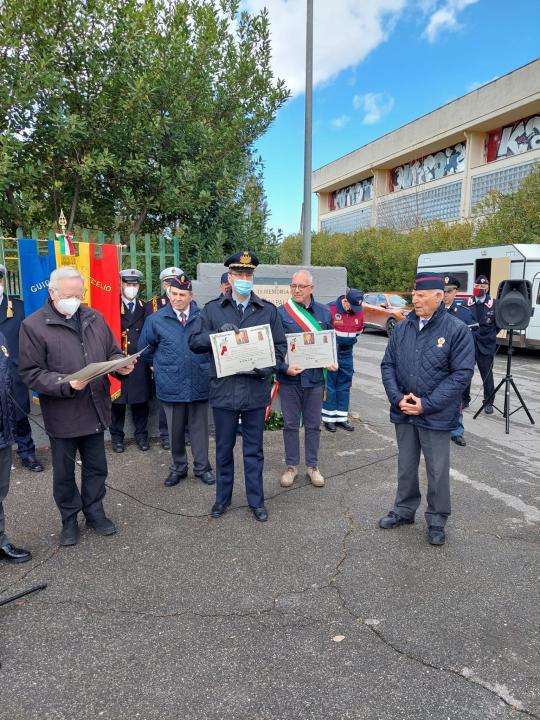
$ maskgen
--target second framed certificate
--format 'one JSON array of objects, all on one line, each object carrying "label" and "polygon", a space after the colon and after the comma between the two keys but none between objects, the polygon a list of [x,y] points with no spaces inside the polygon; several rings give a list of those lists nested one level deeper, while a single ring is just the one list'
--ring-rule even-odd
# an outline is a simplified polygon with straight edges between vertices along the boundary
[{"label": "second framed certificate", "polygon": [[286,362],[290,365],[298,365],[306,369],[313,368],[323,368],[337,363],[336,339],[334,330],[325,330],[316,332],[305,332],[286,334],[288,348]]}]

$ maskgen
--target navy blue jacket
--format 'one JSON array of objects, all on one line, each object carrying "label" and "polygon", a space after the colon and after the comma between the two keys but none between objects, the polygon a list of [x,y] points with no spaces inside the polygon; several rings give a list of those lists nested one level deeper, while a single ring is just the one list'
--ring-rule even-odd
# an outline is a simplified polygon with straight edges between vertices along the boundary
[{"label": "navy blue jacket", "polygon": [[[12,389],[13,395],[16,401],[15,410],[16,419],[19,420],[26,416],[30,411],[30,406],[29,393],[28,389],[21,379],[19,373],[19,334],[21,325],[24,319],[24,304],[20,299],[10,298],[4,295],[0,304],[0,331],[4,334],[9,354],[9,362],[11,367]],[[7,317],[8,313],[8,301],[11,305],[12,317]]]},{"label": "navy blue jacket", "polygon": [[[471,333],[464,323],[447,312],[442,302],[439,308],[420,332],[417,314],[413,310],[405,320],[397,324],[390,338],[381,364],[382,380],[391,405],[390,418],[393,423],[409,423],[433,430],[450,431],[456,427],[462,394],[473,376],[475,361],[474,344]],[[422,399],[423,414],[417,416],[406,416],[398,407],[400,400],[410,392]]]},{"label": "navy blue jacket", "polygon": [[[252,293],[247,307],[241,318],[231,293],[207,302],[198,319],[190,340],[190,348],[197,353],[208,353],[211,349],[210,334],[218,332],[224,324],[233,324],[241,328],[253,327],[266,324],[270,325],[275,349],[276,367],[281,367],[285,357],[287,346],[285,336],[276,306]],[[264,369],[261,376],[250,374],[238,374],[217,379],[214,360],[212,356],[210,370],[210,404],[214,407],[233,410],[250,410],[265,407],[269,404],[272,382],[273,368]]]},{"label": "navy blue jacket", "polygon": [[469,308],[465,305],[454,302],[447,310],[448,313],[465,323],[471,331],[474,328],[470,327],[477,322],[473,317],[473,316]]},{"label": "navy blue jacket", "polygon": [[478,302],[473,298],[469,298],[467,302],[467,309],[469,309],[473,318],[473,322],[478,322],[479,326],[472,329],[474,340],[477,352],[483,355],[493,355],[496,350],[496,337],[499,329],[496,324],[495,317],[495,299],[487,294],[485,302]]},{"label": "navy blue jacket", "polygon": [[[323,370],[318,368],[307,369],[298,375],[294,376],[287,375],[288,364],[284,361],[279,368],[278,375],[278,379],[280,383],[301,384],[302,387],[313,387],[321,385],[325,383]],[[306,309],[314,318],[320,324],[322,329],[328,330],[332,330],[331,313],[327,306],[317,302],[311,296],[311,301],[309,305]],[[278,312],[285,334],[305,332],[302,328],[286,310],[284,306],[278,306]]]},{"label": "navy blue jacket", "polygon": [[147,363],[153,366],[157,397],[161,402],[172,403],[203,401],[208,400],[210,357],[208,353],[196,355],[189,350],[189,339],[198,323],[200,311],[193,301],[190,306],[188,320],[185,326],[180,323],[176,314],[169,303],[146,319],[139,338],[138,349],[141,350],[148,345],[148,349],[142,356]]},{"label": "navy blue jacket", "polygon": [[7,341],[4,335],[0,331],[0,449],[4,449],[11,446],[14,442],[13,430],[15,418],[13,404],[10,395],[12,391],[11,372],[11,365]]}]

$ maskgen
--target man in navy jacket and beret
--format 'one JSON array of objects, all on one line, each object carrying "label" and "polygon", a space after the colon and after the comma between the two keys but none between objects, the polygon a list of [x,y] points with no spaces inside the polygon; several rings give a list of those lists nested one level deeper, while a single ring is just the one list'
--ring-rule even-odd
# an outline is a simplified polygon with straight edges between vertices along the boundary
[{"label": "man in navy jacket and beret", "polygon": [[196,355],[189,350],[189,340],[197,323],[200,310],[193,301],[191,280],[183,274],[171,279],[167,291],[169,303],[148,317],[143,327],[139,340],[139,351],[149,346],[142,356],[154,369],[157,396],[164,408],[169,432],[172,461],[169,474],[164,483],[167,487],[174,486],[187,477],[188,471],[185,437],[185,429],[189,425],[195,475],[205,484],[214,484],[214,479],[208,457],[208,405],[210,357],[208,353]]},{"label": "man in navy jacket and beret", "polygon": [[381,365],[383,383],[391,405],[390,418],[395,425],[398,447],[398,486],[394,506],[378,523],[382,529],[392,529],[404,524],[412,524],[421,500],[418,472],[421,450],[425,458],[428,481],[426,520],[429,544],[442,545],[445,541],[445,524],[450,512],[449,461],[450,433],[456,427],[462,394],[473,374],[475,360],[474,343],[469,328],[446,310],[443,300],[444,278],[428,272],[417,274],[412,295],[414,309],[403,322],[399,323],[390,337]]}]

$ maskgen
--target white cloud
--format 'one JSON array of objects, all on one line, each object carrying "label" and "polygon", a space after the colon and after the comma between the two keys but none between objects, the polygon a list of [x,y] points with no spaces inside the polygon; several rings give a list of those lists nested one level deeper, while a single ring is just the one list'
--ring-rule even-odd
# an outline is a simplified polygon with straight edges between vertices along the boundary
[{"label": "white cloud", "polygon": [[440,33],[446,30],[457,30],[462,27],[458,21],[458,14],[466,7],[479,1],[477,0],[447,0],[431,14],[428,24],[424,30],[423,35],[430,43],[434,43],[437,39]]},{"label": "white cloud", "polygon": [[[410,0],[371,0],[367,3],[356,0],[334,0],[330,3],[323,0],[315,0],[314,5],[314,85],[326,82],[345,69],[354,67],[364,59],[370,52],[387,39],[395,24],[401,11]],[[272,62],[275,75],[284,79],[294,95],[303,91],[305,80],[305,46],[306,0],[243,0],[243,7],[253,13],[267,7],[271,24]]]},{"label": "white cloud", "polygon": [[344,114],[335,118],[331,121],[331,124],[334,128],[339,129],[343,128],[344,126],[350,122],[351,118],[349,115]]},{"label": "white cloud", "polygon": [[394,103],[394,98],[386,93],[368,93],[364,95],[355,95],[353,98],[353,107],[363,112],[362,123],[369,125],[377,123],[392,110]]}]

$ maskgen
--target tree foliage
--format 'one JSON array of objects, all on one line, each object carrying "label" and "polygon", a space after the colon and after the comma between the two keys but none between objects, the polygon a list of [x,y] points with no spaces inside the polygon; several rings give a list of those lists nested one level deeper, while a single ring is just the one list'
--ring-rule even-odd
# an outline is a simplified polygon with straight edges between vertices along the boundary
[{"label": "tree foliage", "polygon": [[169,226],[183,235],[193,256],[219,255],[253,236],[259,243],[267,212],[262,191],[260,162],[253,157],[252,148],[289,94],[283,82],[272,77],[267,12],[253,15],[240,11],[237,0],[15,0],[2,4],[0,23],[0,225],[50,228],[63,206],[70,224],[112,231],[153,232]]}]

